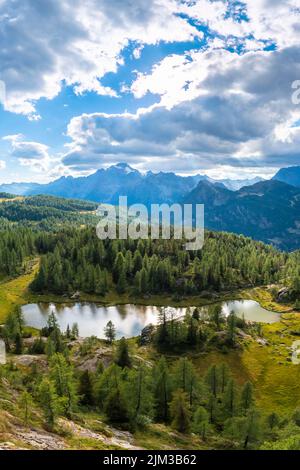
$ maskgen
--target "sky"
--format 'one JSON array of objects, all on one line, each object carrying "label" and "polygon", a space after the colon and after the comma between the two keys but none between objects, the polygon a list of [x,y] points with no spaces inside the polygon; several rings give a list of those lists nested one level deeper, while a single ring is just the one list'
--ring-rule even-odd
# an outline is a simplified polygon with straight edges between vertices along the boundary
[{"label": "sky", "polygon": [[292,84],[300,78],[300,0],[0,0],[0,182],[27,181],[46,182],[65,175],[85,175],[119,162],[126,162],[141,171],[173,171],[180,174],[205,174],[214,178],[247,178],[255,176],[270,177],[280,168],[300,164],[300,107],[292,99]]}]

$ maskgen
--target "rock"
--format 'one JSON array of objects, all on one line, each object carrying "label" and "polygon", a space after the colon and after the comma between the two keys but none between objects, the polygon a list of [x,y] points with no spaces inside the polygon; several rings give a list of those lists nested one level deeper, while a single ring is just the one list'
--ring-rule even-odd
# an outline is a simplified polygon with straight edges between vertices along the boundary
[{"label": "rock", "polygon": [[149,324],[145,326],[141,332],[140,341],[140,345],[143,345],[148,344],[151,342],[153,334],[155,328],[153,324]]},{"label": "rock", "polygon": [[[23,342],[24,346],[28,347],[32,346],[37,339],[39,339],[39,337],[37,336],[31,336],[33,337],[25,338],[24,337]],[[41,338],[44,343],[48,340],[47,339],[46,337],[43,337]]]},{"label": "rock", "polygon": [[91,356],[83,357],[79,355],[77,360],[78,365],[78,369],[83,371],[87,370],[91,372],[96,372],[99,361],[102,361],[104,366],[106,367],[110,365],[112,361],[113,358],[112,349],[108,347],[101,347],[97,349],[92,353],[92,358]]},{"label": "rock", "polygon": [[283,302],[289,300],[290,295],[289,288],[287,287],[283,287],[278,291],[276,299],[277,302]]},{"label": "rock", "polygon": [[32,429],[26,430],[20,429],[15,431],[14,437],[22,442],[26,443],[29,446],[35,449],[40,450],[62,450],[66,448],[66,444],[64,440],[52,434],[41,431],[39,431]]},{"label": "rock", "polygon": [[141,448],[135,447],[133,443],[133,435],[126,431],[121,431],[114,428],[107,428],[106,432],[102,434],[99,433],[86,428],[72,421],[64,419],[60,419],[59,421],[61,425],[75,436],[83,438],[87,438],[100,441],[106,446],[115,446],[121,449],[132,450],[141,450]]},{"label": "rock", "polygon": [[258,338],[257,337],[256,342],[262,346],[267,346],[269,344],[267,340],[262,338]]},{"label": "rock", "polygon": [[71,295],[71,299],[75,300],[73,299],[79,299],[80,297],[80,293],[81,292],[77,291],[75,293]]},{"label": "rock", "polygon": [[21,355],[17,356],[14,356],[14,360],[18,365],[25,366],[27,367],[33,365],[31,364],[36,363],[40,365],[45,368],[47,367],[47,362],[42,355]]},{"label": "rock", "polygon": [[236,332],[236,334],[240,337],[244,339],[252,339],[251,335],[247,334],[241,329],[237,329]]}]

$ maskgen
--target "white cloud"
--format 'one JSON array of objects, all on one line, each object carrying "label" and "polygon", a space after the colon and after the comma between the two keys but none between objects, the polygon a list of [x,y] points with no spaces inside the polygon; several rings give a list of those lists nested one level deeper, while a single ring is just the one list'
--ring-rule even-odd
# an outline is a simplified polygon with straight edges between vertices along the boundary
[{"label": "white cloud", "polygon": [[[161,103],[134,114],[107,115],[103,113],[85,114],[71,120],[67,131],[71,141],[63,160],[65,165],[76,171],[89,170],[124,159],[145,169],[170,169],[182,172],[187,171],[221,169],[227,167],[249,169],[275,167],[300,163],[299,146],[300,128],[295,124],[300,118],[300,111],[291,102],[291,84],[300,73],[300,48],[292,47],[273,52],[249,52],[241,56],[222,50],[192,53],[192,62],[181,56],[171,56],[153,70],[154,81],[150,83],[142,79],[134,92],[142,95],[149,90],[161,94]],[[183,87],[189,76],[190,88]]]},{"label": "white cloud", "polygon": [[300,29],[299,25],[300,17],[300,5],[299,0],[246,0],[247,10],[249,21],[249,26],[256,39],[274,40],[279,48],[299,44],[300,38]]},{"label": "white cloud", "polygon": [[[68,127],[69,144],[61,166],[58,158],[54,159],[48,147],[42,143],[28,141],[21,135],[9,136],[5,139],[11,142],[11,157],[32,168],[67,174],[71,171],[87,172],[103,165],[126,159],[144,169],[170,169],[184,172],[202,169],[213,171],[237,167],[244,171],[260,167],[265,169],[289,163],[299,163],[299,143],[298,111],[291,103],[291,83],[300,78],[300,0],[246,0],[229,14],[227,0],[85,0],[49,0],[45,2],[34,2],[30,0],[0,0],[0,42],[5,45],[0,50],[0,79],[5,81],[7,94],[5,105],[7,110],[25,114],[32,119],[39,119],[34,105],[41,97],[52,99],[58,94],[64,84],[72,86],[76,94],[92,91],[113,97],[117,92],[101,84],[101,78],[108,72],[116,72],[119,65],[123,63],[122,51],[129,43],[133,44],[133,57],[138,59],[145,45],[157,44],[161,41],[181,42],[203,37],[194,24],[207,25],[212,35],[205,48],[180,55],[172,54],[156,64],[148,74],[139,73],[129,89],[137,99],[151,93],[160,96],[160,103],[146,109],[141,109],[135,114],[110,115],[102,113],[86,114],[72,119]],[[277,51],[265,52],[265,46],[273,44]],[[241,54],[226,50],[230,46]]]},{"label": "white cloud", "polygon": [[122,61],[120,55],[123,48],[127,46],[129,41],[134,41],[140,44],[155,44],[161,41],[185,41],[203,35],[185,20],[177,15],[178,5],[175,0],[139,0],[135,2],[131,0],[85,0],[49,0],[45,2],[33,2],[29,0],[3,0],[0,4],[0,42],[5,45],[0,49],[0,78],[5,82],[7,91],[6,109],[18,113],[23,113],[36,119],[35,101],[42,97],[52,100],[60,91],[63,83],[73,86],[76,93],[83,93],[87,91],[93,91],[99,94],[115,96],[115,91],[102,85],[99,80],[108,72],[115,72]]},{"label": "white cloud", "polygon": [[[201,23],[207,24],[212,31],[224,37],[228,37],[232,36],[246,40],[252,36],[256,42],[264,40],[267,41],[272,40],[279,48],[294,45],[299,43],[300,35],[299,21],[300,17],[300,7],[299,0],[244,0],[238,4],[236,13],[240,20],[235,21],[235,14],[229,15],[227,13],[228,2],[225,0],[216,1],[204,0],[196,0],[192,2],[183,2],[182,9],[187,15]],[[244,16],[241,17],[239,10],[244,12]]]},{"label": "white cloud", "polygon": [[51,158],[49,154],[49,147],[43,144],[36,142],[28,141],[24,140],[24,136],[21,134],[17,134],[15,135],[10,135],[3,137],[3,140],[10,142],[11,146],[9,157],[17,159],[17,160],[21,166],[25,166],[36,172],[46,171],[50,168],[51,164],[56,163]]},{"label": "white cloud", "polygon": [[85,0],[50,0],[46,2],[33,2],[29,0],[1,0],[0,5],[0,42],[5,45],[0,50],[0,79],[5,82],[7,90],[6,109],[18,113],[23,113],[34,119],[39,118],[35,110],[35,102],[42,97],[52,99],[59,93],[63,84],[73,86],[76,93],[91,91],[105,95],[116,96],[116,91],[102,85],[100,80],[108,72],[115,72],[122,62],[121,51],[131,41],[139,45],[133,50],[133,55],[138,59],[144,44],[156,44],[161,41],[177,42],[191,40],[194,36],[202,37],[202,33],[189,23],[188,18],[199,24],[206,24],[214,33],[220,35],[218,41],[228,45],[229,41],[242,41],[246,50],[256,50],[264,46],[263,40],[276,42],[278,47],[284,47],[298,43],[300,34],[299,19],[299,0],[245,0],[246,11],[249,21],[236,21],[233,15],[227,15],[228,2],[224,0],[196,0],[192,2],[177,0],[113,0]]}]

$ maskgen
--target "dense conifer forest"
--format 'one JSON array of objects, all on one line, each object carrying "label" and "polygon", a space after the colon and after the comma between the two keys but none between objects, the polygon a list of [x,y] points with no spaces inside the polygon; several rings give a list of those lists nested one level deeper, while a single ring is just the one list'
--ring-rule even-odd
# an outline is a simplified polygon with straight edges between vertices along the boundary
[{"label": "dense conifer forest", "polygon": [[[277,282],[284,276],[287,256],[264,244],[239,236],[228,234],[207,232],[203,250],[196,252],[185,251],[179,240],[127,240],[103,241],[96,238],[95,229],[76,230],[78,231],[63,231],[54,236],[45,236],[37,241],[38,250],[49,251],[42,258],[39,274],[32,285],[32,289],[39,292],[51,291],[58,294],[76,290],[104,295],[110,286],[114,286],[120,295],[129,289],[134,294],[160,293],[167,292],[179,295],[194,295],[204,290],[210,289],[218,291],[246,286],[252,286]],[[290,273],[295,273],[293,267]]]},{"label": "dense conifer forest", "polygon": [[[104,331],[95,333],[101,340],[96,337],[81,338],[77,323],[62,331],[54,313],[50,314],[46,327],[38,330],[26,327],[18,302],[9,304],[10,308],[0,331],[9,359],[7,365],[0,367],[0,414],[5,436],[13,427],[11,416],[18,416],[18,425],[64,437],[65,447],[99,448],[92,439],[70,437],[64,426],[85,427],[85,433],[99,432],[99,419],[109,435],[111,427],[130,433],[141,446],[199,448],[257,449],[298,448],[300,439],[298,399],[292,400],[288,413],[278,413],[276,406],[261,405],[261,386],[257,388],[251,379],[252,368],[244,375],[241,361],[249,348],[268,348],[269,340],[264,337],[264,331],[273,332],[272,327],[265,330],[260,323],[249,323],[231,313],[224,318],[219,304],[212,304],[206,311],[196,308],[189,309],[183,318],[175,318],[168,308],[161,307],[157,326],[148,327],[139,338],[116,340],[116,326],[109,320]],[[94,203],[38,196],[17,201],[5,199],[1,204],[0,268],[1,282],[4,287],[15,280],[28,278],[25,294],[17,291],[17,296],[27,295],[29,299],[54,296],[67,301],[76,293],[95,296],[101,303],[111,294],[116,301],[125,293],[132,301],[159,296],[183,302],[187,299],[222,297],[242,289],[251,290],[263,286],[275,297],[285,285],[286,301],[298,310],[300,289],[300,252],[286,253],[246,237],[227,233],[206,232],[204,248],[198,251],[186,251],[181,240],[100,240],[96,237]],[[298,325],[294,317],[286,317],[277,335],[280,345],[284,334],[297,336]],[[24,367],[17,362],[34,358]],[[262,360],[260,350],[254,349],[258,361]],[[15,398],[14,403],[8,404],[12,393]]]}]

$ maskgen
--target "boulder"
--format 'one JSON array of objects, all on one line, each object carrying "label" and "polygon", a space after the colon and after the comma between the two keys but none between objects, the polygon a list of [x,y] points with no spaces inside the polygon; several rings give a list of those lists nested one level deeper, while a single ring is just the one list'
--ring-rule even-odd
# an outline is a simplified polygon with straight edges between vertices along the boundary
[{"label": "boulder", "polygon": [[145,326],[141,332],[140,341],[140,345],[143,345],[148,344],[151,342],[153,334],[155,328],[153,324],[149,324]]},{"label": "boulder", "polygon": [[46,361],[44,356],[40,355],[17,355],[15,356],[14,357],[14,361],[19,365],[23,366],[28,367],[35,363],[40,365],[41,367],[46,368],[47,366],[47,361]]},{"label": "boulder", "polygon": [[75,293],[71,295],[71,299],[74,300],[75,299],[79,299],[80,297],[80,293],[81,292],[77,291]]},{"label": "boulder", "polygon": [[288,287],[283,287],[278,291],[276,299],[277,302],[284,302],[289,300],[290,296],[290,292]]}]

